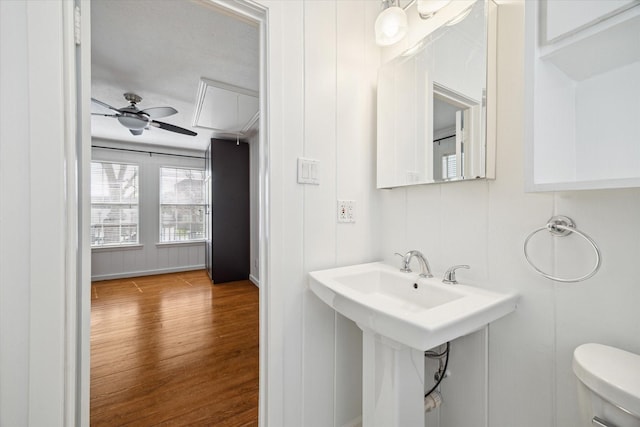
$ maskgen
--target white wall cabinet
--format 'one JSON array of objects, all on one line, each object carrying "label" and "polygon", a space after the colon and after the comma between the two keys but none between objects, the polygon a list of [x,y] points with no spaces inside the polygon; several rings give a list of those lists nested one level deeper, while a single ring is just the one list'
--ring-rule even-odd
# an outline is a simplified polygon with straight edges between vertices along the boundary
[{"label": "white wall cabinet", "polygon": [[595,0],[591,1],[542,0],[526,2],[526,143],[527,191],[543,191],[631,187],[640,186],[640,102],[640,0]]}]

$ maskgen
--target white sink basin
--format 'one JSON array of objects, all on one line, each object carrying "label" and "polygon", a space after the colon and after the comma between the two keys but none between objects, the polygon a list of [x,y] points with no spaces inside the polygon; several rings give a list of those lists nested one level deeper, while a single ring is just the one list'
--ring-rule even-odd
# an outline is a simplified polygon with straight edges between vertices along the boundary
[{"label": "white sink basin", "polygon": [[439,278],[419,278],[418,273],[403,273],[397,268],[381,263],[370,263],[312,272],[310,274],[310,288],[320,299],[338,312],[356,322],[358,326],[415,349],[426,350],[477,330],[515,310],[518,298],[515,293],[500,293],[462,284],[443,284]]}]

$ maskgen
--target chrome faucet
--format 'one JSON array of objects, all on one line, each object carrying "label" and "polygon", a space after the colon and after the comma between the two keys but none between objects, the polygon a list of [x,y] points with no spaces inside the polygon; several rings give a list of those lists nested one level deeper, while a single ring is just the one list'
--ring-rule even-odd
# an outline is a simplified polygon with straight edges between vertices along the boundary
[{"label": "chrome faucet", "polygon": [[425,278],[429,278],[433,277],[430,268],[429,264],[425,256],[419,251],[415,250],[411,250],[404,255],[397,253],[395,253],[403,258],[403,266],[399,271],[406,272],[411,272],[410,263],[413,257],[417,258],[419,262],[421,270],[419,276]]},{"label": "chrome faucet", "polygon": [[455,273],[457,269],[463,268],[464,269],[470,269],[470,265],[455,265],[450,268],[446,271],[444,276],[442,282],[448,284],[458,284]]}]

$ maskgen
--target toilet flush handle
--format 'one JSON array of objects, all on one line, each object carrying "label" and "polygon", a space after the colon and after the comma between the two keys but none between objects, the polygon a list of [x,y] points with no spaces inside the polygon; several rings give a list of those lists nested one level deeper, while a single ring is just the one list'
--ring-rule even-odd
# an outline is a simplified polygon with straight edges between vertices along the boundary
[{"label": "toilet flush handle", "polygon": [[617,427],[617,426],[607,421],[605,421],[601,419],[598,417],[594,417],[592,421],[593,425],[600,427]]}]

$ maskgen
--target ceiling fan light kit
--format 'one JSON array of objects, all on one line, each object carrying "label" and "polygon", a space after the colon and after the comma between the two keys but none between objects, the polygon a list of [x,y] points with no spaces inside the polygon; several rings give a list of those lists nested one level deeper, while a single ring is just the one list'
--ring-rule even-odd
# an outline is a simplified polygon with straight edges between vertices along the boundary
[{"label": "ceiling fan light kit", "polygon": [[142,110],[138,109],[137,104],[142,101],[142,97],[133,93],[128,92],[124,94],[124,98],[129,102],[128,106],[121,108],[116,108],[95,98],[91,98],[94,103],[110,110],[115,114],[106,114],[92,113],[98,115],[117,118],[118,122],[125,127],[134,135],[141,135],[145,129],[149,129],[152,126],[165,130],[190,136],[197,136],[196,132],[177,126],[155,120],[157,118],[165,117],[176,114],[178,111],[172,107],[153,107]]},{"label": "ceiling fan light kit", "polygon": [[141,117],[137,115],[129,113],[124,112],[121,116],[117,116],[117,120],[125,127],[126,127],[130,130],[142,130],[146,128],[149,122],[149,117]]}]

